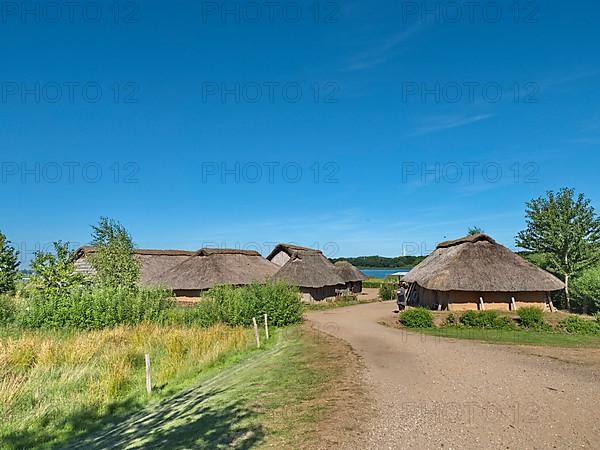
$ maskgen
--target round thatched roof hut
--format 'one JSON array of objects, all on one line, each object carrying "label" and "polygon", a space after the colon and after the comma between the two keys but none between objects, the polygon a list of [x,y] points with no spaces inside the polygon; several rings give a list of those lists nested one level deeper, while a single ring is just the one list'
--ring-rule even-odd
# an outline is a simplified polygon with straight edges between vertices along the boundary
[{"label": "round thatched roof hut", "polygon": [[413,284],[412,291],[417,293],[419,304],[433,307],[438,306],[444,309],[479,309],[487,307],[491,309],[511,309],[523,305],[545,306],[548,299],[547,293],[563,289],[565,284],[554,276],[527,261],[485,234],[478,234],[440,243],[432,254],[405,275],[404,281]]}]

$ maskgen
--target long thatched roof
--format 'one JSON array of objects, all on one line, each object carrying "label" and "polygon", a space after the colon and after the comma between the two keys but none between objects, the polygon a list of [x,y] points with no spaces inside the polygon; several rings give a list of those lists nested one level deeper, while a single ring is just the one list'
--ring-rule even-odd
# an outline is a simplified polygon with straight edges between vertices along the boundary
[{"label": "long thatched roof", "polygon": [[404,276],[404,281],[411,283],[415,282],[422,287],[430,290],[445,291],[506,292],[547,292],[559,290],[564,288],[564,284],[554,276],[532,264],[500,244],[490,237],[484,234],[478,234],[440,243],[434,252]]},{"label": "long thatched roof", "polygon": [[251,250],[223,249],[202,249],[193,256],[189,257],[179,264],[157,276],[153,284],[167,286],[174,290],[205,290],[217,285],[231,285],[238,286],[245,285],[255,282],[265,282],[276,273],[280,267],[262,257],[258,252]]},{"label": "long thatched roof", "polygon": [[[174,250],[136,249],[133,252],[140,264],[140,285],[153,285],[157,279],[161,274],[186,260],[197,253],[196,251]],[[96,248],[92,246],[86,246],[78,249],[75,253],[77,271],[92,274],[96,272],[88,262],[83,262],[82,258],[96,253]]]},{"label": "long thatched roof", "polygon": [[279,270],[273,277],[273,280],[284,281],[296,286],[308,288],[318,288],[328,286],[344,285],[345,281],[336,271],[334,265],[324,257],[320,251],[308,251],[311,249],[294,252],[290,258]]},{"label": "long thatched roof", "polygon": [[335,269],[339,276],[346,282],[356,282],[366,280],[367,278],[363,273],[348,261],[339,261],[335,263]]}]

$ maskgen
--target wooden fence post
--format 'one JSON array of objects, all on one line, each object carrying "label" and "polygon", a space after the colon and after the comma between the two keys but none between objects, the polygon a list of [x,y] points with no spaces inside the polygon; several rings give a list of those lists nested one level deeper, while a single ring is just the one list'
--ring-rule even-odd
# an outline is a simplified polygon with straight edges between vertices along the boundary
[{"label": "wooden fence post", "polygon": [[257,322],[255,317],[253,317],[253,323],[255,334],[257,346],[257,348],[260,348],[260,340],[258,328]]},{"label": "wooden fence post", "polygon": [[151,366],[151,364],[150,356],[147,352],[145,355],[146,381],[146,385],[147,393],[151,395],[152,389]]},{"label": "wooden fence post", "polygon": [[266,314],[264,314],[264,324],[265,328],[266,340],[269,340],[269,336],[268,319],[268,315]]}]

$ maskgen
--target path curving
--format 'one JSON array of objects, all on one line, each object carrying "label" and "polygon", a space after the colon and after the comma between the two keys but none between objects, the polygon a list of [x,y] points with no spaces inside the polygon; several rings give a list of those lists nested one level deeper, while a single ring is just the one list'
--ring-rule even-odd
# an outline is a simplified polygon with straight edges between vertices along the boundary
[{"label": "path curving", "polygon": [[339,448],[374,449],[493,449],[600,448],[600,374],[597,367],[588,367],[530,353],[514,346],[498,345],[417,335],[381,325],[380,321],[393,316],[394,302],[383,302],[307,313],[306,318],[314,323],[312,327],[347,341],[364,362],[364,381],[374,405],[359,441],[342,443]]}]

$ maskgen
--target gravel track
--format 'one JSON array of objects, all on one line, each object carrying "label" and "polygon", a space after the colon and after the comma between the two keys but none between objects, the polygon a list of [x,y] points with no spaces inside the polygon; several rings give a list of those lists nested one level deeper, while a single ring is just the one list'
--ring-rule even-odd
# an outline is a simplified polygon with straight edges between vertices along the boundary
[{"label": "gravel track", "polygon": [[[365,369],[361,375],[373,405],[359,439],[353,437],[351,442],[340,443],[337,448],[354,449],[495,449],[600,448],[600,374],[597,365],[579,365],[552,357],[552,349],[544,348],[543,356],[534,354],[524,347],[488,344],[470,341],[425,337],[381,325],[379,321],[391,317],[395,305],[392,301],[307,313],[307,319],[313,322],[313,328],[345,340],[361,358]],[[564,354],[565,349],[555,349]]]}]

